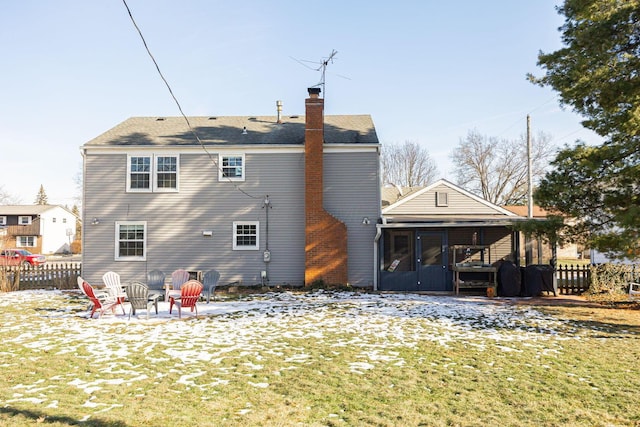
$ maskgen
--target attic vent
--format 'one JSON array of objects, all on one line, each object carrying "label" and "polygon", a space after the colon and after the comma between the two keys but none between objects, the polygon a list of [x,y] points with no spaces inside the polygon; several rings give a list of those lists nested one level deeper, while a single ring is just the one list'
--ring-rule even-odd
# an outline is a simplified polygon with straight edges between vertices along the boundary
[{"label": "attic vent", "polygon": [[447,207],[448,205],[448,193],[444,192],[436,192],[436,206],[439,207]]},{"label": "attic vent", "polygon": [[163,121],[166,119],[163,117],[159,117],[155,120],[158,121]]},{"label": "attic vent", "polygon": [[293,116],[289,116],[289,118],[296,119],[300,117],[297,115],[291,115]]},{"label": "attic vent", "polygon": [[255,121],[258,119],[255,117],[249,117],[249,120]]},{"label": "attic vent", "polygon": [[217,117],[215,117],[211,116],[213,117],[208,117],[208,120],[217,120]]}]

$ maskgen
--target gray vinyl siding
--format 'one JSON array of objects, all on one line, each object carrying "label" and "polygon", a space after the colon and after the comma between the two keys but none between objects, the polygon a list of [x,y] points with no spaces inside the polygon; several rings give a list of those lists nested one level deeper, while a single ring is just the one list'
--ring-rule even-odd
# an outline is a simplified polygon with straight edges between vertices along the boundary
[{"label": "gray vinyl siding", "polygon": [[[180,171],[179,193],[129,193],[125,191],[127,158],[126,154],[85,154],[85,191],[83,247],[83,274],[87,280],[99,283],[104,272],[111,270],[118,272],[125,283],[134,280],[146,281],[146,271],[159,269],[168,274],[178,268],[196,271],[216,269],[221,272],[220,284],[239,281],[245,286],[260,283],[260,271],[268,270],[271,284],[286,283],[293,285],[302,285],[304,278],[304,156],[302,152],[283,154],[246,154],[245,161],[246,182],[219,182],[217,170],[207,155],[202,153],[180,154]],[[147,261],[115,261],[115,221],[147,221]],[[233,221],[259,221],[259,250],[233,251]],[[271,252],[271,263],[263,263],[263,252],[266,247],[266,213],[262,203],[267,194],[273,207],[269,212],[269,248]],[[202,230],[212,230],[213,237],[203,237]],[[100,218],[100,225],[90,225],[93,217]]]},{"label": "gray vinyl siding", "polygon": [[[376,223],[380,215],[380,190],[378,168],[378,152],[348,152],[346,153],[332,153],[324,155],[324,201],[325,209],[346,224],[348,236],[348,281],[354,286],[372,286],[374,273],[374,240],[376,232]],[[368,225],[362,224],[365,216],[371,221]]]},{"label": "gray vinyl siding", "polygon": [[[218,170],[206,153],[192,151],[187,153],[172,152],[179,155],[179,192],[126,193],[127,156],[125,152],[117,154],[93,154],[90,149],[85,155],[83,226],[83,277],[91,283],[101,283],[103,274],[110,270],[118,272],[123,282],[146,281],[146,272],[159,268],[168,275],[178,267],[193,271],[217,270],[221,272],[220,284],[238,281],[244,286],[261,283],[260,271],[267,270],[271,284],[303,285],[305,264],[304,155],[302,147],[299,152],[245,154],[245,182],[218,182]],[[325,153],[325,208],[347,225],[349,258],[348,262],[349,282],[354,285],[370,286],[373,282],[373,244],[376,222],[380,216],[378,157],[375,148],[368,152]],[[147,221],[147,261],[115,261],[115,225],[116,221]],[[259,221],[259,250],[233,250],[233,221]],[[267,194],[270,200],[268,238],[271,262],[263,263],[263,253],[267,244],[267,214],[262,202]],[[202,236],[204,230],[214,232],[212,237]],[[367,227],[361,223],[365,216],[371,221]],[[100,224],[91,225],[92,218],[99,218]],[[209,150],[212,157],[217,160],[217,152]]]}]

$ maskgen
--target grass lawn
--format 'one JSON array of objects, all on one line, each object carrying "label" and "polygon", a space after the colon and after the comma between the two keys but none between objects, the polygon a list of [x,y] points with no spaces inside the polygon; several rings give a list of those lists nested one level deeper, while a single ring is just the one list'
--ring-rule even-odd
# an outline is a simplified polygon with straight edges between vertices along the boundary
[{"label": "grass lawn", "polygon": [[272,293],[202,304],[201,316],[134,318],[109,314],[99,319],[87,319],[87,300],[71,293],[22,291],[0,295],[0,425],[164,426],[173,425],[230,426],[640,426],[640,312],[635,305],[624,310],[576,305],[552,305],[541,299],[518,305],[511,299],[338,292]]}]

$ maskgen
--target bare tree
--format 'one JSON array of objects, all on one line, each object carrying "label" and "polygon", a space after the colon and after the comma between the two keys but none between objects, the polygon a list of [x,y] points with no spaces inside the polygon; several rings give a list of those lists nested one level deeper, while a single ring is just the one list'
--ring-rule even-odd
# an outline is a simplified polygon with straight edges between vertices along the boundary
[{"label": "bare tree", "polygon": [[16,196],[11,194],[5,190],[4,190],[3,186],[0,186],[0,205],[13,205],[20,204],[20,198]]},{"label": "bare tree", "polygon": [[83,182],[83,172],[82,174],[83,166],[81,162],[79,165],[79,169],[74,177],[74,182],[76,185],[77,194],[74,197],[74,203],[78,206],[80,210],[82,206]]},{"label": "bare tree", "polygon": [[414,142],[407,141],[402,145],[398,145],[394,144],[383,146],[381,158],[383,183],[392,183],[399,186],[410,187],[425,186],[436,179],[438,173],[437,166],[425,148]]},{"label": "bare tree", "polygon": [[[522,204],[526,201],[527,191],[527,145],[526,136],[522,135],[519,140],[499,139],[482,135],[474,129],[462,140],[451,155],[457,180],[457,184],[493,203],[499,205],[513,205]],[[551,143],[551,136],[543,132],[539,132],[532,140],[532,173],[534,182],[542,178],[550,160],[555,154],[556,150]]]}]

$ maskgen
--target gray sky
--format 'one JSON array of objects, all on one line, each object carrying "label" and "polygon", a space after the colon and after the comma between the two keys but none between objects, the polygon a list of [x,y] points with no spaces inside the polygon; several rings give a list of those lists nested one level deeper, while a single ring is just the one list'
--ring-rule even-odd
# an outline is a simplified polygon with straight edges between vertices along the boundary
[{"label": "gray sky", "polygon": [[[526,115],[530,112],[533,131],[549,132],[558,146],[580,139],[593,144],[601,139],[581,127],[579,117],[559,107],[555,92],[528,83],[526,73],[542,74],[536,65],[539,49],[548,52],[561,48],[559,28],[564,19],[554,9],[561,2],[552,0],[424,0],[388,2],[366,0],[310,2],[296,0],[227,2],[198,0],[127,0],[133,14],[163,72],[187,115],[276,115],[275,100],[283,100],[285,114],[303,114],[307,87],[320,83],[319,63],[336,49],[336,58],[327,68],[325,94],[326,114],[371,114],[382,144],[412,141],[423,145],[438,164],[440,177],[454,179],[449,154],[471,128],[485,135],[517,140],[526,131]],[[32,204],[42,183],[51,204],[73,205],[79,192],[74,179],[81,170],[80,146],[129,117],[180,115],[142,44],[121,0],[23,0],[3,3],[0,19],[0,144],[0,187],[25,203]]]}]

